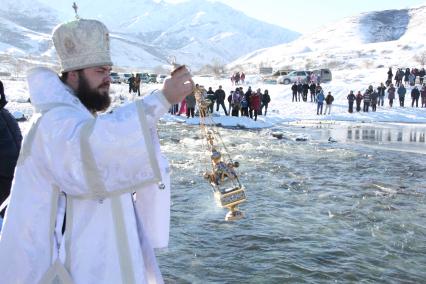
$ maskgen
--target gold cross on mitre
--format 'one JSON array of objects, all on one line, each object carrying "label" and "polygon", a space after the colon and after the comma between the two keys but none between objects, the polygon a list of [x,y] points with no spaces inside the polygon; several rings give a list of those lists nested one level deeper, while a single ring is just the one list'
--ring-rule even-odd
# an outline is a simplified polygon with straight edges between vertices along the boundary
[{"label": "gold cross on mitre", "polygon": [[77,19],[79,19],[79,17],[77,13],[78,7],[76,3],[77,2],[73,2],[72,8],[74,9],[75,13],[76,20]]}]

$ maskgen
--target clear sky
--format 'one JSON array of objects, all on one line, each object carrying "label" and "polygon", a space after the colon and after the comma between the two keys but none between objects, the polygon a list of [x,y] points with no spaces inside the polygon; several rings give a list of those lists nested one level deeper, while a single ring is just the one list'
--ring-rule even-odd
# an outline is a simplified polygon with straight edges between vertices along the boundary
[{"label": "clear sky", "polygon": [[[353,16],[363,12],[379,10],[398,9],[409,8],[418,6],[422,4],[426,5],[426,0],[217,0],[245,13],[248,16],[302,33],[309,32],[312,28],[315,29],[323,25],[334,22],[348,16]],[[186,0],[170,0],[167,2],[181,2]]]}]

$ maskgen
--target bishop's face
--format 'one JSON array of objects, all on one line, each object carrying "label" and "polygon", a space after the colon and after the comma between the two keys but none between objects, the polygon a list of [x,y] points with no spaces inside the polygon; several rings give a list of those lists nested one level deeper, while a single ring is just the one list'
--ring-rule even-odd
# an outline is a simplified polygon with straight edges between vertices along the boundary
[{"label": "bishop's face", "polygon": [[83,69],[78,72],[78,84],[76,92],[77,96],[86,108],[93,112],[101,111],[105,111],[109,106],[111,102],[111,99],[109,95],[109,91],[111,80],[110,76],[111,66],[100,66],[98,67],[94,67]]}]

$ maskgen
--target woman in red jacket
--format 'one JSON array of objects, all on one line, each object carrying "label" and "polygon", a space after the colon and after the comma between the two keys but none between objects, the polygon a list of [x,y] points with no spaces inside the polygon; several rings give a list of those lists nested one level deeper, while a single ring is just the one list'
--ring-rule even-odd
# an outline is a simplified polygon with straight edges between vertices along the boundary
[{"label": "woman in red jacket", "polygon": [[257,120],[257,116],[260,111],[261,103],[261,95],[262,97],[261,90],[259,89],[257,89],[256,93],[252,93],[250,100],[250,108],[254,113],[254,118],[255,122]]}]

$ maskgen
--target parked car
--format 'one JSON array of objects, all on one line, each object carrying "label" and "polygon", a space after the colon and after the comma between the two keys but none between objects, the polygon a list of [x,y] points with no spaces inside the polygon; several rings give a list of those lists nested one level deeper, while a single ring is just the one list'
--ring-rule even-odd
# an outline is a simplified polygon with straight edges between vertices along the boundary
[{"label": "parked car", "polygon": [[280,76],[288,75],[291,72],[296,70],[290,69],[284,69],[282,70],[278,70],[274,72],[271,76],[271,77],[275,77],[276,78]]},{"label": "parked car", "polygon": [[130,79],[132,75],[131,73],[122,73],[121,75],[120,73],[122,80],[123,83],[127,83],[128,85],[129,81],[129,77]]},{"label": "parked car", "polygon": [[149,83],[157,83],[157,76],[159,75],[152,73],[150,74],[149,75]]},{"label": "parked car", "polygon": [[280,76],[277,79],[277,83],[282,84],[290,84],[296,82],[305,82],[309,76],[311,72],[309,71],[293,71],[286,75]]},{"label": "parked car", "polygon": [[327,82],[331,81],[332,79],[332,74],[330,70],[328,69],[320,69],[316,70],[313,70],[312,73],[316,74],[320,79],[320,83]]},{"label": "parked car", "polygon": [[140,78],[142,83],[149,83],[150,81],[150,77],[148,73],[136,73],[136,76],[140,75],[139,76]]},{"label": "parked car", "polygon": [[116,72],[112,72],[110,73],[111,83],[116,83],[121,84],[122,80],[120,77],[120,75]]},{"label": "parked car", "polygon": [[277,82],[277,78],[280,76],[288,75],[291,72],[295,70],[289,70],[291,69],[286,70],[282,69],[284,70],[278,70],[274,72],[270,75],[267,75],[263,76],[263,82],[265,83],[272,84],[276,84]]},{"label": "parked car", "polygon": [[162,74],[161,74],[157,76],[157,82],[159,83],[163,83],[165,79],[166,79],[168,75]]}]

